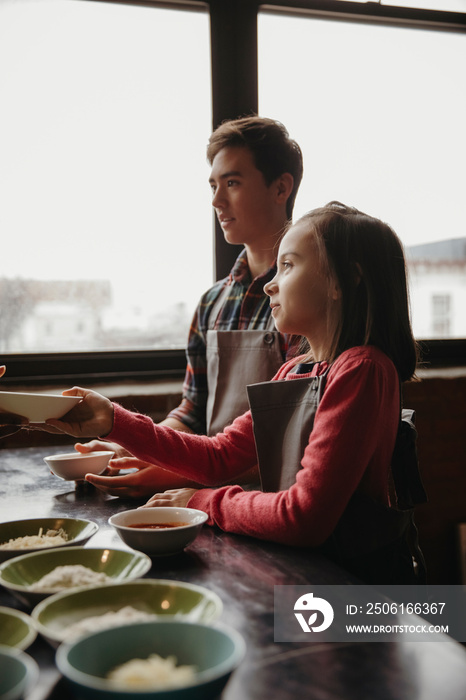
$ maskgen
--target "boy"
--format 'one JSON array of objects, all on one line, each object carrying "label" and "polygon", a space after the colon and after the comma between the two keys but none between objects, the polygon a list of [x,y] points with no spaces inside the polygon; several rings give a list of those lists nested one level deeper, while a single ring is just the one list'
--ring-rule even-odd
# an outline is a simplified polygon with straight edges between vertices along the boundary
[{"label": "boy", "polygon": [[[202,297],[194,315],[187,344],[187,367],[181,404],[161,423],[184,432],[213,435],[248,408],[246,385],[269,380],[287,358],[295,354],[298,339],[279,334],[275,329],[268,300],[262,288],[275,276],[275,261],[277,245],[285,225],[291,218],[296,195],[302,178],[303,166],[301,150],[296,142],[291,139],[283,125],[271,119],[253,116],[224,122],[211,135],[207,150],[207,158],[212,167],[209,181],[212,189],[212,203],[227,242],[245,245],[229,276],[213,285]],[[154,491],[194,484],[167,471],[139,461],[115,445],[116,459],[111,466],[119,469],[136,467],[138,471],[122,476],[89,476],[89,481],[102,490],[113,495],[136,497],[151,495]],[[80,452],[102,449],[103,442],[93,441],[85,445],[76,445]],[[251,480],[251,474],[244,476],[243,483]]]}]

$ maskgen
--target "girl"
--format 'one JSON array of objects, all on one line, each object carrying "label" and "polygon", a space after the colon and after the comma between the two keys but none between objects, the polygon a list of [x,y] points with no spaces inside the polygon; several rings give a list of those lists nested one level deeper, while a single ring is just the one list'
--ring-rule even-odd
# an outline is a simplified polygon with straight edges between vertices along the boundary
[{"label": "girl", "polygon": [[389,226],[357,210],[335,202],[310,212],[289,228],[280,243],[277,274],[265,287],[278,331],[306,337],[308,346],[304,355],[284,365],[272,381],[248,387],[250,410],[215,437],[185,434],[154,424],[150,418],[129,412],[95,392],[73,388],[64,394],[80,394],[84,400],[61,421],[48,421],[52,426],[77,437],[103,436],[118,443],[143,460],[165,467],[208,486],[218,486],[259,463],[262,491],[245,491],[237,485],[197,490],[180,489],[154,495],[144,507],[162,505],[187,506],[207,511],[210,523],[228,531],[304,548],[317,547],[367,582],[404,583],[417,581],[409,544],[412,530],[411,510],[396,509],[396,494],[390,494],[391,463],[400,424],[400,383],[414,377],[418,351],[410,328],[405,262],[401,242]]}]

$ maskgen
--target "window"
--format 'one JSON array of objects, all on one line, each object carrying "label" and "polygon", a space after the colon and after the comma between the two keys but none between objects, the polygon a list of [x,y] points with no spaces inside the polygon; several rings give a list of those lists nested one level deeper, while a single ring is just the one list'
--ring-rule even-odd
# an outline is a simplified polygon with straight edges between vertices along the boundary
[{"label": "window", "polygon": [[17,353],[184,347],[191,316],[200,295],[213,282],[212,213],[205,149],[211,130],[209,22],[208,13],[75,0],[2,0],[0,7],[0,173],[2,249],[0,259],[0,352]]},{"label": "window", "polygon": [[449,294],[440,295],[435,293],[432,297],[432,321],[433,337],[444,337],[450,335],[450,328],[451,324],[450,320],[451,304],[451,298]]},{"label": "window", "polygon": [[466,9],[466,0],[382,0],[381,4],[389,6],[394,5],[404,7],[424,9],[449,11],[460,12],[464,12]]},{"label": "window", "polygon": [[[423,265],[411,266],[413,328],[417,337],[466,337],[466,316],[462,311],[465,303],[455,305],[450,323],[426,322],[424,303],[436,290],[441,274],[444,294],[463,297],[466,284],[466,237],[464,207],[464,164],[466,160],[466,91],[462,89],[466,44],[466,34],[270,14],[264,12],[259,15],[259,110],[280,119],[303,149],[305,174],[297,199],[295,216],[331,200],[337,199],[383,219],[393,226],[405,244],[409,257],[413,249],[423,248]],[[437,259],[437,250],[443,239],[455,239],[457,245],[446,263],[451,265],[447,274],[431,263]]]},{"label": "window", "polygon": [[[415,332],[422,338],[432,338],[431,294],[451,295],[449,339],[428,340],[429,361],[465,363],[466,332],[459,310],[464,308],[466,254],[446,261],[455,277],[455,287],[430,284],[441,272],[434,250],[444,237],[464,244],[463,186],[465,94],[460,69],[464,62],[466,0],[382,0],[376,3],[330,3],[332,21],[323,18],[327,6],[322,0],[271,0],[259,15],[257,3],[185,0],[118,0],[1,0],[0,5],[0,223],[3,243],[0,259],[0,354],[9,367],[4,383],[26,377],[33,381],[101,376],[182,376],[186,335],[192,308],[215,276],[227,275],[236,254],[217,227],[213,253],[212,221],[205,148],[212,126],[225,119],[257,111],[281,119],[304,148],[306,171],[295,215],[336,196],[381,216],[395,227],[409,249],[414,308],[426,303],[425,314],[415,311]],[[416,249],[430,245],[429,259],[416,259]],[[434,32],[432,23],[450,30]]]}]

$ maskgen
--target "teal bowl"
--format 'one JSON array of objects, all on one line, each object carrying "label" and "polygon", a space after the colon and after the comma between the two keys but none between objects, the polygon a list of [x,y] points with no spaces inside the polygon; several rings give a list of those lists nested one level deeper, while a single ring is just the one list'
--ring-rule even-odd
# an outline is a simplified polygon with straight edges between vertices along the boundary
[{"label": "teal bowl", "polygon": [[[144,622],[106,630],[81,638],[73,643],[64,643],[57,650],[56,663],[59,670],[71,685],[78,700],[160,700],[211,700],[219,695],[245,655],[245,642],[236,630],[222,626],[211,626],[199,623],[172,620],[166,621]],[[135,658],[146,659],[152,654],[157,654],[163,658],[174,655],[177,665],[192,665],[196,667],[195,679],[184,687],[137,690],[118,688],[105,677],[114,668]]]},{"label": "teal bowl", "polygon": [[39,670],[36,662],[27,654],[24,651],[10,647],[0,646],[0,700],[18,700],[23,697],[30,688],[37,682],[39,675]]}]

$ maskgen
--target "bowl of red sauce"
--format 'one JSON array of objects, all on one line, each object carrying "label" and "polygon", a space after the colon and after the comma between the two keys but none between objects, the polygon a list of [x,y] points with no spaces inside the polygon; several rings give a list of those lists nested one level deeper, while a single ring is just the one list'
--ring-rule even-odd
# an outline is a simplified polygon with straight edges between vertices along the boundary
[{"label": "bowl of red sauce", "polygon": [[151,556],[162,556],[174,554],[180,552],[194,541],[203,525],[208,519],[207,514],[202,511],[190,508],[160,507],[141,508],[120,512],[110,517],[108,521],[110,525],[114,527],[120,537],[129,547],[143,552]]}]

